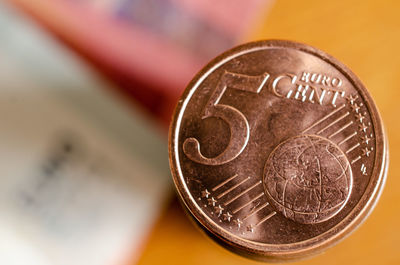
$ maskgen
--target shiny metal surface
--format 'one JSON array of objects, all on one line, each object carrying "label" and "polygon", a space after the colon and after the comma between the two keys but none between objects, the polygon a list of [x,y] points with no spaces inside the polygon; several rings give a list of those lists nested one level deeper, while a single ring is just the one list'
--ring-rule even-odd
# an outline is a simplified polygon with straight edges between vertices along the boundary
[{"label": "shiny metal surface", "polygon": [[242,45],[219,56],[204,68],[189,84],[177,106],[170,129],[170,164],[176,186],[182,200],[199,225],[220,243],[238,253],[254,258],[266,260],[281,260],[302,258],[322,250],[345,236],[361,223],[373,207],[383,186],[387,168],[387,146],[382,123],[372,99],[365,88],[352,72],[332,57],[307,45],[286,41],[262,41]]}]

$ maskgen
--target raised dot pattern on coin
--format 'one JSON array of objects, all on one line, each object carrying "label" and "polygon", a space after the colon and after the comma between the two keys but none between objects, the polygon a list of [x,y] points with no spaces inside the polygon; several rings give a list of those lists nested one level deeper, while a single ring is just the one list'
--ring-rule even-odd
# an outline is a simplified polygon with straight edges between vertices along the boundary
[{"label": "raised dot pattern on coin", "polygon": [[363,220],[376,201],[386,173],[386,143],[379,115],[366,89],[350,71],[330,56],[306,45],[284,41],[268,41],[247,44],[231,50],[217,58],[201,71],[189,85],[179,103],[171,126],[170,139],[170,161],[175,183],[182,199],[201,226],[226,244],[245,254],[277,258],[292,258],[311,253],[335,242]]}]

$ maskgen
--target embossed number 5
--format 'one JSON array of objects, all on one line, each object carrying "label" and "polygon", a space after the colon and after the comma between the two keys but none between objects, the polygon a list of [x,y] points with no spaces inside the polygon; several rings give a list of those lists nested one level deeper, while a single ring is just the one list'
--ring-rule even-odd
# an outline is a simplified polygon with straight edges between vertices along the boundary
[{"label": "embossed number 5", "polygon": [[250,133],[249,123],[243,113],[231,106],[223,104],[218,104],[221,98],[228,87],[244,91],[255,93],[259,93],[269,77],[268,72],[258,76],[251,76],[229,72],[225,72],[221,77],[213,93],[204,108],[202,119],[205,119],[211,117],[217,117],[222,119],[229,124],[231,136],[229,143],[225,150],[217,156],[212,158],[208,158],[202,155],[200,151],[200,144],[198,140],[194,138],[188,138],[184,141],[183,150],[187,157],[195,162],[207,165],[219,165],[227,163],[238,157],[245,148],[248,142]]}]

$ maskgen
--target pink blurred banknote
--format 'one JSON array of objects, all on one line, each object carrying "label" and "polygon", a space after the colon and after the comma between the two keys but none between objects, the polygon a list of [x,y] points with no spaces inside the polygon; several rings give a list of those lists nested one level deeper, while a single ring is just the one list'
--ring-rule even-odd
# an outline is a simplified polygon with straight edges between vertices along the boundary
[{"label": "pink blurred banknote", "polygon": [[11,0],[17,5],[33,16],[56,35],[86,58],[99,70],[116,83],[121,92],[139,101],[162,121],[167,122],[177,98],[193,76],[207,61],[246,38],[250,31],[267,12],[271,4],[272,0],[158,0]]}]

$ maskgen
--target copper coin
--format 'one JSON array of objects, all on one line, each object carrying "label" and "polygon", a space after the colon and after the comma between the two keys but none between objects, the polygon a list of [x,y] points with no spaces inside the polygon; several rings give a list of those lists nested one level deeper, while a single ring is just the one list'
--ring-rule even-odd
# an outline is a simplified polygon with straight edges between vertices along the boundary
[{"label": "copper coin", "polygon": [[197,74],[186,89],[177,105],[170,129],[169,148],[171,170],[178,193],[190,213],[204,230],[216,240],[235,252],[254,258],[266,260],[288,260],[302,258],[314,254],[335,243],[353,231],[365,218],[378,200],[387,173],[387,144],[381,119],[371,96],[359,80],[349,69],[332,57],[321,51],[307,45],[288,41],[273,40],[249,43],[230,50],[216,58]]}]

